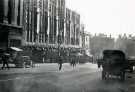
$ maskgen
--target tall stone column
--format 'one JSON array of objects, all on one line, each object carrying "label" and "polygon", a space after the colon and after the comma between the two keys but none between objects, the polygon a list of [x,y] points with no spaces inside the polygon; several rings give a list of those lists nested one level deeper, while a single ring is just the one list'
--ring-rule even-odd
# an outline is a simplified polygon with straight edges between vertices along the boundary
[{"label": "tall stone column", "polygon": [[56,44],[58,44],[58,38],[59,30],[58,25],[59,21],[58,12],[58,7],[59,3],[58,5],[58,0],[57,0],[56,9],[56,19],[57,23],[56,24]]},{"label": "tall stone column", "polygon": [[37,0],[37,34],[39,34],[40,28],[40,9],[39,4],[40,0]]},{"label": "tall stone column", "polygon": [[3,0],[4,2],[4,23],[8,23],[8,11],[9,7],[8,9],[9,5],[9,0]]},{"label": "tall stone column", "polygon": [[66,45],[66,35],[69,35],[67,34],[66,33],[66,8],[64,8],[64,45]]},{"label": "tall stone column", "polygon": [[17,25],[17,21],[18,13],[18,6],[19,2],[18,1],[20,0],[15,0],[14,5],[15,3],[14,10],[14,24]]},{"label": "tall stone column", "polygon": [[20,0],[20,26],[24,25],[23,24],[23,7],[24,3],[23,0]]},{"label": "tall stone column", "polygon": [[47,31],[48,39],[47,38],[48,41],[47,41],[49,45],[49,40],[50,40],[49,38],[50,28],[50,9],[49,11],[50,5],[50,0],[48,0],[48,27]]},{"label": "tall stone column", "polygon": [[11,13],[11,18],[12,22],[11,23],[15,25],[15,0],[11,0],[11,6],[12,4],[11,9],[12,12]]},{"label": "tall stone column", "polygon": [[37,0],[37,37],[36,42],[39,43],[40,30],[40,0]]}]

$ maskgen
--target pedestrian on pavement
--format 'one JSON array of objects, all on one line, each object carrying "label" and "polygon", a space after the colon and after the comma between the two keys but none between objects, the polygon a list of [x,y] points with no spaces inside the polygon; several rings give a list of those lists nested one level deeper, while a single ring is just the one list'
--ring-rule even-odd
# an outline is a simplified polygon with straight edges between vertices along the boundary
[{"label": "pedestrian on pavement", "polygon": [[73,69],[76,65],[76,62],[74,58],[72,59],[72,63]]},{"label": "pedestrian on pavement", "polygon": [[62,69],[63,59],[62,61],[62,56],[59,56],[58,59],[59,71]]},{"label": "pedestrian on pavement", "polygon": [[7,67],[5,67],[6,65],[9,70],[9,63],[8,65],[9,61],[10,55],[9,53],[4,53],[2,56],[2,64],[3,62],[2,70]]}]

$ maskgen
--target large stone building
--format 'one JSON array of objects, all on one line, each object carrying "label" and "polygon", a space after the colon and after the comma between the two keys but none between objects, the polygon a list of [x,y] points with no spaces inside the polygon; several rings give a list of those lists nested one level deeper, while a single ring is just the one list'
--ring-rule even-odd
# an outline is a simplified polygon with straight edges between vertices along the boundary
[{"label": "large stone building", "polygon": [[[6,48],[12,46],[19,47],[23,49],[26,55],[28,54],[29,55],[34,56],[33,51],[36,51],[42,53],[37,55],[43,56],[45,55],[44,51],[48,52],[45,50],[52,51],[56,51],[58,44],[61,44],[61,48],[68,48],[66,47],[74,48],[78,48],[79,46],[80,20],[80,15],[75,12],[71,11],[70,12],[69,16],[71,17],[69,19],[66,14],[68,14],[66,10],[67,10],[65,6],[65,0],[1,0],[0,3],[0,48]],[[67,25],[67,20],[69,23]],[[68,27],[66,26],[71,25]]]}]

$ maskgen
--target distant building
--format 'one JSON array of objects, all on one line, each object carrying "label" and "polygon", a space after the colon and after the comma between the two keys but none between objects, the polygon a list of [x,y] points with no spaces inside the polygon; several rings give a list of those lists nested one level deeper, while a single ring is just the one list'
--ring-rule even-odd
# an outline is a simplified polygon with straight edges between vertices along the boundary
[{"label": "distant building", "polygon": [[110,36],[104,35],[105,34],[100,34],[98,35],[92,36],[90,40],[90,44],[91,52],[95,57],[101,57],[102,55],[103,50],[108,49],[114,49],[114,44],[115,44],[114,40],[115,39]]},{"label": "distant building", "polygon": [[128,56],[126,57],[130,56],[134,56],[135,58],[135,48],[134,50],[135,46],[135,37],[131,35],[127,36],[129,35],[123,34],[125,35],[119,35],[119,36],[116,40],[115,44],[115,48],[123,51],[124,52],[126,52],[124,53]]},{"label": "distant building", "polygon": [[80,42],[80,47],[81,47],[83,52],[89,56],[91,55],[91,51],[90,53],[91,49],[90,51],[91,48],[90,47],[91,43],[90,45],[90,40],[91,36],[90,33],[86,32],[85,29],[84,24],[81,24],[80,35],[80,40],[79,44]]},{"label": "distant building", "polygon": [[83,24],[81,24],[80,38],[80,46],[84,49],[90,49],[90,40],[91,36],[90,33],[86,32]]}]

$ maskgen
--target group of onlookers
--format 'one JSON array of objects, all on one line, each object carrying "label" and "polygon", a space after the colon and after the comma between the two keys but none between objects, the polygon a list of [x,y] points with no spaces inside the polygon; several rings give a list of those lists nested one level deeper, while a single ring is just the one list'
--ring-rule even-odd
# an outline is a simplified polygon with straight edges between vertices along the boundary
[{"label": "group of onlookers", "polygon": [[[9,64],[12,60],[12,63],[15,62],[13,63],[17,65],[21,63],[18,63],[21,62],[22,64],[23,60],[23,58],[19,58],[19,54],[14,53],[10,53],[5,51],[0,55],[0,61],[2,64],[2,68],[1,66],[2,71],[4,69],[10,69]],[[74,67],[75,67],[77,63],[83,63],[88,62],[84,59],[87,59],[83,57],[83,58],[78,56],[77,57],[75,53],[74,55],[70,55],[68,58],[68,59],[63,56],[64,55],[59,55],[57,58],[56,62],[57,62],[59,66],[59,70],[63,69],[62,68],[63,63],[66,61],[66,58],[67,60],[73,68]],[[28,61],[33,61],[30,59],[28,59],[27,58],[25,55],[25,60],[26,58],[27,60]],[[35,64],[32,62],[31,62],[28,65],[33,65]],[[23,64],[27,65],[29,62],[28,62],[24,62]],[[18,58],[20,59],[17,59]]]}]

